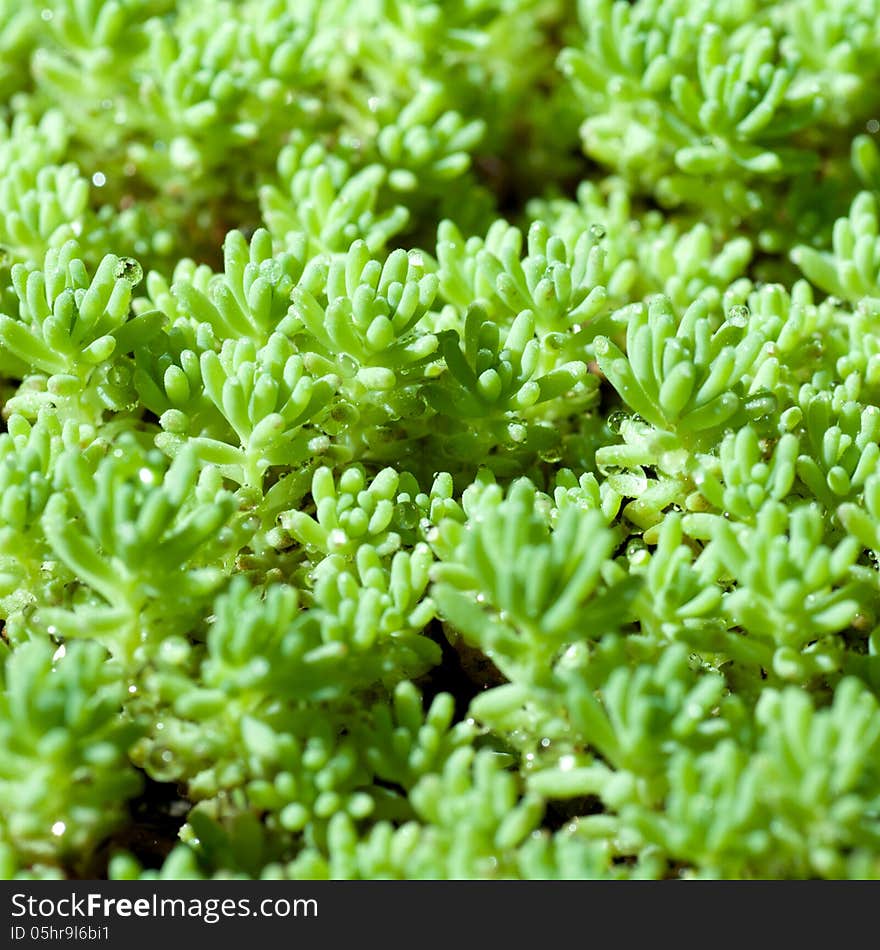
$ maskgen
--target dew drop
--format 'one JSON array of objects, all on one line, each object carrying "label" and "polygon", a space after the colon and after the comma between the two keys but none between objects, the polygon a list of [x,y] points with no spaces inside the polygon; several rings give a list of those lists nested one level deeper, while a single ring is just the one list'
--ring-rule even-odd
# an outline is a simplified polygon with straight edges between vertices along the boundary
[{"label": "dew drop", "polygon": [[95,172],[92,177],[92,182],[95,187],[103,187],[107,182],[106,175],[102,172]]},{"label": "dew drop", "polygon": [[541,738],[540,744],[542,748],[549,748],[551,744],[551,739],[547,737]]},{"label": "dew drop", "polygon": [[115,270],[115,275],[117,279],[123,279],[129,282],[133,287],[138,285],[143,280],[143,271],[139,262],[133,258],[127,257],[120,257]]},{"label": "dew drop", "polygon": [[66,654],[66,646],[63,644],[57,648],[52,657],[52,661],[54,662],[63,658]]},{"label": "dew drop", "polygon": [[627,544],[626,551],[626,555],[628,559],[642,561],[650,550],[642,538],[634,538]]},{"label": "dew drop", "polygon": [[62,821],[56,821],[51,827],[51,832],[54,836],[59,837],[65,833],[66,829],[66,823]]},{"label": "dew drop", "polygon": [[342,353],[337,358],[337,364],[342,375],[347,378],[351,378],[355,376],[358,370],[358,364],[356,360],[347,354]]},{"label": "dew drop", "polygon": [[418,522],[418,508],[411,502],[403,502],[398,505],[397,518],[398,522],[402,528],[407,529],[414,528]]},{"label": "dew drop", "polygon": [[143,466],[138,472],[138,479],[145,485],[151,485],[155,483],[156,477],[152,470]]},{"label": "dew drop", "polygon": [[628,417],[628,413],[622,410],[613,410],[608,416],[607,421],[607,425],[610,431],[616,434],[620,432],[624,423]]},{"label": "dew drop", "polygon": [[588,232],[591,238],[597,241],[603,239],[607,233],[606,229],[603,225],[596,223],[590,225]]},{"label": "dew drop", "polygon": [[51,21],[54,17],[54,12],[50,9],[46,8],[42,10],[40,15],[42,20],[45,22]]},{"label": "dew drop", "polygon": [[727,322],[736,327],[743,328],[748,325],[750,313],[748,307],[741,305],[735,305],[728,310],[727,318]]},{"label": "dew drop", "polygon": [[575,767],[576,761],[574,755],[568,754],[563,756],[559,759],[558,766],[561,771],[570,771]]},{"label": "dew drop", "polygon": [[880,120],[873,118],[867,121],[866,125],[866,129],[869,134],[876,134],[880,129]]}]

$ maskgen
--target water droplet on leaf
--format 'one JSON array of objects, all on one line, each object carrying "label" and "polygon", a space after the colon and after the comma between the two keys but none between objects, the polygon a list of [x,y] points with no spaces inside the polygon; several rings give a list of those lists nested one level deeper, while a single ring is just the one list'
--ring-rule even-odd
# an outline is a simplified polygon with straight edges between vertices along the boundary
[{"label": "water droplet on leaf", "polygon": [[607,421],[607,425],[610,431],[614,433],[619,433],[621,430],[624,423],[627,419],[629,414],[622,410],[613,410],[608,416]]},{"label": "water droplet on leaf", "polygon": [[343,353],[338,355],[337,360],[337,364],[341,374],[346,378],[352,378],[357,374],[358,368],[358,364],[356,360],[347,354]]},{"label": "water droplet on leaf", "polygon": [[133,287],[138,285],[143,280],[143,271],[139,262],[133,258],[127,257],[120,257],[115,272],[115,276],[119,279],[123,279],[129,282]]},{"label": "water droplet on leaf", "polygon": [[418,509],[412,502],[402,502],[397,507],[397,518],[398,522],[402,528],[409,529],[415,527],[418,523],[418,518],[419,514]]},{"label": "water droplet on leaf", "polygon": [[648,546],[642,538],[634,538],[627,543],[626,552],[627,559],[634,560],[641,560],[648,552]]},{"label": "water droplet on leaf", "polygon": [[743,328],[748,325],[750,313],[749,308],[743,305],[735,305],[729,309],[727,316],[727,322],[736,327]]}]

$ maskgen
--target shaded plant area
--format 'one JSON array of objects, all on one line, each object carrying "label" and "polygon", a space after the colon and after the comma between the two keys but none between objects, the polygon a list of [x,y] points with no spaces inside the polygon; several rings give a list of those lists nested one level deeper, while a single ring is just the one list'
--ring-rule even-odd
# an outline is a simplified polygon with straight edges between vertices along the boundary
[{"label": "shaded plant area", "polygon": [[721,0],[48,0],[36,5],[0,1],[0,878],[725,879],[880,877],[880,48],[878,0]]}]

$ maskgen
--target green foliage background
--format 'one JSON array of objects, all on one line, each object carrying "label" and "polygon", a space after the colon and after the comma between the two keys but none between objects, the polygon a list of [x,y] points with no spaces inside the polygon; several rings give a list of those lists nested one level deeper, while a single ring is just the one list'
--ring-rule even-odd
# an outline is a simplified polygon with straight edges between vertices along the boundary
[{"label": "green foliage background", "polygon": [[880,876],[880,10],[878,0],[449,0],[0,0],[0,620],[0,873],[3,877],[524,878],[872,878]]}]

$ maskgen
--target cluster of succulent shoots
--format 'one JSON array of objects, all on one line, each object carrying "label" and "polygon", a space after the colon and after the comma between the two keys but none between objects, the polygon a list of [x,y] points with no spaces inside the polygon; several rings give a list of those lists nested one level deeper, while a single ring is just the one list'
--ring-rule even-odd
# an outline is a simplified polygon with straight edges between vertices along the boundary
[{"label": "cluster of succulent shoots", "polygon": [[3,878],[880,878],[880,0],[40,0],[0,0],[0,874]]}]

